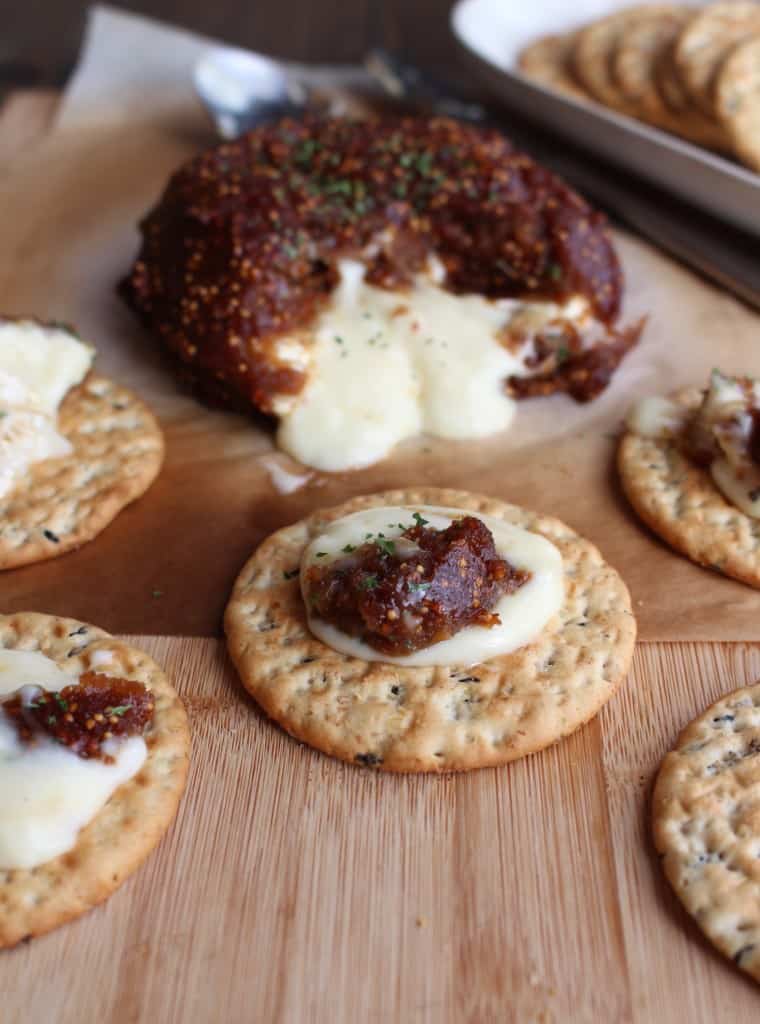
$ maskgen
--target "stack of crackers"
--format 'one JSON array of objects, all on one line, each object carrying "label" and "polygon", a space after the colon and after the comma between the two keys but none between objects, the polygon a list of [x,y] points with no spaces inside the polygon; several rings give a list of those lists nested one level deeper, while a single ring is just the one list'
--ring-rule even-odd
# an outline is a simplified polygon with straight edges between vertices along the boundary
[{"label": "stack of crackers", "polygon": [[520,71],[544,86],[582,100],[591,100],[701,146],[732,156],[760,172],[760,3],[743,0],[724,0],[699,8],[676,5],[645,5],[620,10],[568,34],[541,37],[523,50],[519,58]]}]

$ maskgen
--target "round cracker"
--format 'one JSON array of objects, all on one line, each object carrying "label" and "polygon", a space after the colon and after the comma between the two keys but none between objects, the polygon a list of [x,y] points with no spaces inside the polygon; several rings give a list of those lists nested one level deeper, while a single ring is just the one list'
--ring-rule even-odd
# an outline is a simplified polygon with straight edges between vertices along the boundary
[{"label": "round cracker", "polygon": [[682,732],[673,751],[667,754],[660,769],[653,796],[653,828],[655,845],[662,858],[666,876],[681,901],[710,941],[724,954],[760,982],[760,684],[733,692],[710,707]]},{"label": "round cracker", "polygon": [[[640,518],[667,543],[696,563],[760,588],[760,520],[748,516],[725,499],[708,472],[684,456],[674,442],[661,439],[646,438],[629,431],[623,435],[618,451],[618,469],[625,494]],[[696,410],[702,399],[701,391],[695,389],[672,396],[688,408]]]},{"label": "round cracker", "polygon": [[617,46],[623,35],[643,9],[637,7],[618,11],[588,25],[577,33],[571,56],[572,69],[575,76],[593,98],[617,111],[635,116],[635,112],[614,78],[612,61]]},{"label": "round cracker", "polygon": [[724,62],[717,77],[714,96],[717,113],[731,140],[737,156],[751,168],[760,172],[760,33],[736,47]]},{"label": "round cracker", "polygon": [[136,870],[162,838],[173,820],[186,782],[190,741],[185,709],[163,671],[148,655],[112,637],[107,632],[79,621],[36,613],[0,615],[0,648],[39,651],[56,662],[65,673],[77,676],[91,668],[95,651],[110,651],[114,657],[105,665],[99,664],[97,670],[143,683],[155,697],[154,719],[144,734],[149,755],[137,775],[117,789],[107,804],[80,833],[74,849],[33,869],[0,870],[0,948],[13,946],[20,941],[45,933],[101,903]]},{"label": "round cracker", "polygon": [[[418,488],[359,497],[281,530],[266,539],[240,572],[224,616],[229,652],[245,687],[264,710],[290,734],[321,751],[349,762],[400,772],[452,771],[499,765],[547,747],[586,723],[612,697],[628,670],[635,639],[636,627],[626,586],[593,545],[559,521],[494,499],[448,489]],[[566,595],[561,609],[532,644],[477,665],[410,668],[352,658],[325,646],[309,632],[297,578],[286,578],[299,564],[304,549],[330,522],[356,511],[383,506],[437,505],[495,516],[547,537],[561,551],[566,575]]]},{"label": "round cracker", "polygon": [[686,7],[674,6],[655,9],[641,14],[619,40],[612,59],[614,77],[626,98],[637,106],[646,116],[661,116],[666,108],[656,83],[654,71],[658,61],[693,15]]},{"label": "round cracker", "polygon": [[518,60],[518,66],[525,75],[548,88],[586,100],[588,95],[574,78],[570,64],[570,58],[575,42],[575,33],[565,35],[551,35],[540,38],[521,51]]},{"label": "round cracker", "polygon": [[683,27],[693,17],[693,10],[680,7],[662,7],[639,15],[625,32],[616,49],[613,59],[613,70],[616,80],[635,114],[655,127],[667,131],[695,144],[722,151],[730,150],[730,144],[720,124],[708,118],[685,98],[678,112],[674,111],[664,98],[657,77],[657,68],[670,50],[673,42]]},{"label": "round cracker", "polygon": [[679,76],[693,101],[707,116],[712,117],[716,114],[714,87],[720,67],[735,46],[751,34],[760,32],[760,4],[743,0],[728,0],[724,2],[713,4],[700,11],[684,29],[675,44],[674,59]]},{"label": "round cracker", "polygon": [[705,115],[692,101],[678,75],[673,56],[675,40],[669,46],[665,47],[656,60],[653,73],[657,90],[661,97],[667,114],[671,115],[670,120],[674,127],[670,129],[692,143],[726,153],[733,153],[730,140],[724,128],[714,117]]},{"label": "round cracker", "polygon": [[58,415],[58,429],[71,443],[73,450],[66,456],[41,461],[32,465],[18,484],[0,499],[0,569],[12,568],[57,557],[91,540],[110,524],[123,508],[143,494],[158,475],[164,457],[164,442],[158,422],[148,408],[135,394],[103,377],[91,374],[65,397]]}]

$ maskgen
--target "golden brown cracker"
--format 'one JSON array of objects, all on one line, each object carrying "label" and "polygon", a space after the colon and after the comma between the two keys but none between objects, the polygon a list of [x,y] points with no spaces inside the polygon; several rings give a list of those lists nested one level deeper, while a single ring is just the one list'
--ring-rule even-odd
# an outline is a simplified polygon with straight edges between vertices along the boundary
[{"label": "golden brown cracker", "polygon": [[[760,587],[760,520],[748,516],[725,499],[707,471],[687,458],[673,441],[643,437],[629,431],[623,435],[618,451],[618,467],[623,489],[639,517],[668,544],[697,563],[756,587]],[[687,407],[696,408],[701,400],[701,392],[694,390],[674,396]]]},{"label": "golden brown cracker", "polygon": [[653,796],[653,826],[655,846],[662,857],[664,872],[680,900],[712,943],[726,956],[755,979],[760,982],[760,684],[731,693],[707,709],[682,732],[673,751],[667,754],[660,769]]},{"label": "golden brown cracker", "polygon": [[14,488],[0,499],[0,570],[57,557],[93,539],[114,519],[123,508],[145,492],[158,474],[163,460],[164,446],[161,430],[153,414],[135,394],[103,377],[91,374],[65,397],[59,412],[58,429],[71,443],[73,451],[65,456],[41,461],[32,465]]},{"label": "golden brown cracker", "polygon": [[729,136],[737,156],[752,169],[760,172],[760,33],[738,45],[722,64],[715,83],[714,100],[717,114]]},{"label": "golden brown cracker", "polygon": [[75,677],[90,668],[94,652],[110,651],[113,657],[107,663],[97,660],[97,671],[141,682],[155,697],[154,717],[145,735],[149,756],[136,776],[117,789],[106,805],[80,833],[73,850],[33,869],[0,870],[0,948],[12,946],[22,940],[42,934],[100,904],[136,870],[161,839],[175,815],[186,782],[190,741],[186,714],[177,695],[163,671],[148,655],[114,638],[102,630],[79,621],[35,613],[0,615],[0,644],[1,648],[39,651],[54,661],[65,671]]},{"label": "golden brown cracker", "polygon": [[[604,560],[596,548],[559,521],[494,499],[454,490],[419,488],[358,497],[336,508],[321,511],[268,537],[243,567],[234,588],[224,617],[228,648],[245,687],[268,714],[292,735],[327,754],[358,764],[405,772],[452,771],[502,764],[548,746],[585,724],[615,692],[629,668],[636,632],[628,591],[617,573]],[[324,645],[309,632],[297,578],[290,578],[307,546],[330,522],[358,510],[384,506],[437,505],[496,516],[549,538],[562,552],[567,592],[561,609],[531,645],[476,665],[412,668],[351,658]]]},{"label": "golden brown cracker", "polygon": [[736,46],[750,35],[760,32],[760,4],[743,0],[726,0],[708,6],[701,10],[683,30],[674,46],[674,60],[680,79],[694,102],[709,118],[716,115],[714,88],[722,63]]},{"label": "golden brown cracker", "polygon": [[588,95],[573,75],[570,63],[570,59],[575,39],[573,34],[566,35],[551,35],[540,38],[522,50],[518,59],[518,66],[525,75],[540,84],[552,89],[580,99],[587,99]]}]

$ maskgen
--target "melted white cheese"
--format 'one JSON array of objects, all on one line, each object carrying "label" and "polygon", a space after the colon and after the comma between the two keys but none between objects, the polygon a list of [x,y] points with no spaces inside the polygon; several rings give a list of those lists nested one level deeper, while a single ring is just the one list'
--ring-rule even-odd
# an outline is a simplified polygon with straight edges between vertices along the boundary
[{"label": "melted white cheese", "polygon": [[68,454],[72,445],[56,430],[56,416],[59,404],[70,388],[80,382],[89,370],[93,357],[93,351],[64,329],[43,326],[30,321],[0,321],[0,496],[7,494],[31,463]]},{"label": "melted white cheese", "polygon": [[655,439],[660,438],[671,438],[677,435],[683,428],[690,413],[687,408],[667,398],[660,396],[655,396],[642,399],[636,403],[630,411],[626,419],[626,427],[631,431],[643,437]]},{"label": "melted white cheese", "polygon": [[720,458],[713,461],[710,466],[711,475],[715,483],[726,498],[734,505],[747,515],[756,518],[760,518],[760,469],[748,466],[744,471],[736,470],[726,458]]},{"label": "melted white cheese", "polygon": [[[491,300],[479,295],[454,295],[435,282],[441,276],[435,263],[406,292],[391,291],[366,284],[364,264],[348,260],[339,262],[340,282],[313,329],[309,378],[304,391],[294,399],[276,404],[281,419],[277,437],[278,445],[306,465],[330,472],[364,467],[384,458],[398,442],[422,432],[453,439],[477,438],[506,429],[514,418],[515,402],[505,394],[505,378],[526,373],[524,359],[533,349],[529,336],[521,352],[511,352],[498,338],[513,321],[535,332],[561,315],[580,323],[588,316],[588,303],[577,296],[562,307],[552,303],[528,303],[511,299]],[[280,357],[303,369],[305,346],[284,338],[279,349]]]},{"label": "melted white cheese", "polygon": [[[464,628],[450,638],[403,657],[388,656],[309,613],[309,626],[313,634],[328,646],[343,653],[369,661],[380,661],[404,666],[447,665],[468,666],[517,649],[531,642],[560,608],[564,597],[563,560],[558,549],[544,537],[487,515],[476,515],[491,530],[497,552],[517,568],[529,571],[532,577],[514,593],[501,598],[492,610],[500,616],[502,623],[490,628],[472,626]],[[313,564],[324,565],[344,556],[343,550],[347,545],[360,546],[369,534],[382,534],[389,539],[398,538],[403,531],[402,526],[414,526],[413,513],[418,511],[435,529],[446,529],[456,517],[475,514],[461,510],[422,506],[406,507],[386,507],[355,513],[334,522],[305,549],[301,564],[302,589],[306,569]]]},{"label": "melted white cheese", "polygon": [[[137,773],[148,756],[143,737],[133,737],[113,743],[107,753],[115,759],[110,765],[100,760],[85,760],[45,736],[31,746],[21,742],[13,725],[0,712],[0,870],[32,868],[72,849],[76,844],[79,831],[93,819],[118,787]],[[56,692],[77,679],[65,673],[54,662],[38,652],[0,650],[0,700],[22,689],[22,699],[33,699],[36,685]]]}]

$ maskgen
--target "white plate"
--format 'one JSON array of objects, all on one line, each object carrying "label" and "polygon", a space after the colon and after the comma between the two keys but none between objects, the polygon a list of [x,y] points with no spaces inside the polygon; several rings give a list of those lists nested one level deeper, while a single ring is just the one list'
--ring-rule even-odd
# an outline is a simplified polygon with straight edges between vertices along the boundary
[{"label": "white plate", "polygon": [[453,32],[489,83],[511,107],[612,162],[617,163],[698,206],[755,234],[760,236],[760,176],[717,155],[596,104],[587,104],[554,92],[528,79],[517,69],[517,57],[522,48],[541,35],[569,30],[628,4],[606,0],[575,0],[571,6],[564,0],[459,0],[450,15]]}]

